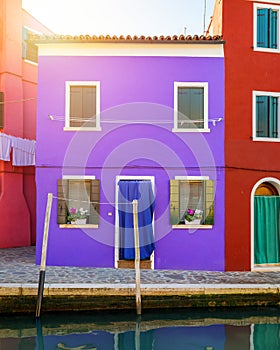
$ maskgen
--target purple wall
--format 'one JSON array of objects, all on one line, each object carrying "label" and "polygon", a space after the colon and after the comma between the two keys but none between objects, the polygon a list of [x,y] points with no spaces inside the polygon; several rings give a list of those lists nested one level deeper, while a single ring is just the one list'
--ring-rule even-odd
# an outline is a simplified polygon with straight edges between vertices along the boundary
[{"label": "purple wall", "polygon": [[[224,83],[223,58],[134,57],[39,57],[39,83],[37,137],[37,167],[36,171],[37,189],[37,264],[40,259],[46,200],[48,191],[57,196],[57,180],[64,175],[94,175],[101,180],[101,206],[101,222],[98,229],[60,229],[56,223],[57,199],[54,198],[50,227],[50,235],[48,255],[48,264],[105,267],[113,267],[114,259],[115,210],[114,210],[116,175],[155,176],[156,198],[155,223],[156,248],[155,253],[155,268],[184,269],[224,270],[224,141],[224,127],[223,122],[213,125],[209,122],[210,133],[173,133],[173,95],[174,81],[199,82],[208,82],[209,94],[209,119],[223,117],[224,113]],[[169,223],[169,180],[179,175],[206,175],[216,181],[215,214],[215,224],[211,230],[199,229],[194,232],[184,229],[172,229]],[[49,120],[48,115],[65,116],[65,81],[82,81],[87,80],[100,81],[101,103],[101,132],[75,132],[63,131],[64,121],[57,117],[54,121]],[[135,124],[115,123],[120,120],[140,122]],[[108,216],[108,212],[112,212],[113,216]]]}]

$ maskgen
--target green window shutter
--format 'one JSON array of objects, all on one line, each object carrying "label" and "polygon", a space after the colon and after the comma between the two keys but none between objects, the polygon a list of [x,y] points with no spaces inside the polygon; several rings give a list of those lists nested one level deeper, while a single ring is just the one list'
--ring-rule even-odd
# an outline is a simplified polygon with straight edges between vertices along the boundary
[{"label": "green window shutter", "polygon": [[175,225],[179,224],[180,220],[180,212],[179,208],[180,194],[180,181],[178,180],[170,180],[170,223],[171,225]]},{"label": "green window shutter", "polygon": [[0,92],[0,128],[4,128],[4,93],[2,92]]},{"label": "green window shutter", "polygon": [[204,223],[206,225],[213,225],[214,223],[214,193],[215,195],[214,188],[214,181],[212,180],[205,180],[204,187],[205,185],[205,204]]},{"label": "green window shutter", "polygon": [[67,204],[67,200],[69,184],[69,180],[65,180],[59,179],[58,182],[58,204],[57,219],[57,223],[60,224],[66,224],[68,211]]},{"label": "green window shutter", "polygon": [[269,47],[275,49],[277,49],[277,40],[278,34],[277,36],[278,30],[278,11],[276,11],[271,9],[269,10],[270,14],[269,19],[270,19],[269,42],[270,42]]},{"label": "green window shutter", "polygon": [[268,121],[269,117],[269,96],[257,96],[256,99],[256,136],[259,137],[268,137],[269,135],[268,125],[269,125]]},{"label": "green window shutter", "polygon": [[269,105],[270,103],[269,110],[269,137],[273,138],[277,138],[278,136],[278,98],[276,97],[270,96]]},{"label": "green window shutter", "polygon": [[269,37],[268,33],[269,23],[269,10],[267,9],[258,9],[257,12],[257,47],[269,48]]},{"label": "green window shutter", "polygon": [[90,191],[91,191],[90,196],[91,203],[90,210],[90,214],[89,223],[92,224],[99,224],[100,208],[100,180],[91,180],[91,184]]}]

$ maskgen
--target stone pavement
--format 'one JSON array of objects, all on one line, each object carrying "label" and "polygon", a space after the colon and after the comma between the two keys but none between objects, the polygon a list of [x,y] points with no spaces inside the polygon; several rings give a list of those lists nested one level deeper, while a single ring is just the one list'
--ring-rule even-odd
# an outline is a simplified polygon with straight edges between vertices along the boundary
[{"label": "stone pavement", "polygon": [[[280,272],[232,272],[157,270],[141,270],[141,293],[145,307],[170,307],[215,306],[269,305],[280,306]],[[65,309],[77,299],[81,308],[89,308],[89,298],[95,301],[95,307],[102,308],[103,303],[102,298],[114,308],[127,307],[135,297],[135,273],[134,269],[88,268],[47,266],[46,271],[44,297],[44,302],[50,310],[54,307],[50,301],[52,299],[54,303],[63,300]],[[33,304],[37,294],[40,267],[35,264],[35,247],[0,249],[0,300],[13,300],[11,307],[15,308],[16,303],[13,298],[20,297],[33,298]],[[0,313],[9,309],[9,303],[6,308],[0,308]],[[50,300],[46,304],[45,300]]]}]

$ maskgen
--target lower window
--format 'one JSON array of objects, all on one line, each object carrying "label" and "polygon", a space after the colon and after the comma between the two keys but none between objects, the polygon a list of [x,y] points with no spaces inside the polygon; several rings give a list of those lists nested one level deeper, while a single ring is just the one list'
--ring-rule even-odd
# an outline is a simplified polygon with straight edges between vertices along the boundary
[{"label": "lower window", "polygon": [[170,180],[170,221],[171,225],[214,225],[214,180],[207,180],[198,177],[197,179]]},{"label": "lower window", "polygon": [[100,180],[90,179],[80,179],[76,178],[62,179],[58,179],[58,213],[57,220],[58,224],[86,225],[88,224],[99,225],[100,192]]},{"label": "lower window", "polygon": [[254,92],[255,114],[254,119],[255,127],[254,134],[254,138],[261,139],[279,139],[279,99],[280,93],[274,93]]}]

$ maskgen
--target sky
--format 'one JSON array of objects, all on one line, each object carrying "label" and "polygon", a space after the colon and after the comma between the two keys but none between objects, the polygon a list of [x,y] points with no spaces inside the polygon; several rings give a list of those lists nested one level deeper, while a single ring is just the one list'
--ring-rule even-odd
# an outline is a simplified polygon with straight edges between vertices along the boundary
[{"label": "sky", "polygon": [[147,36],[162,35],[173,35],[188,34],[193,35],[195,34],[202,35],[204,30],[204,11],[205,17],[206,29],[213,11],[215,0],[22,0],[22,7],[49,28],[57,34],[65,34],[74,35],[78,34],[101,35],[143,35]]}]

